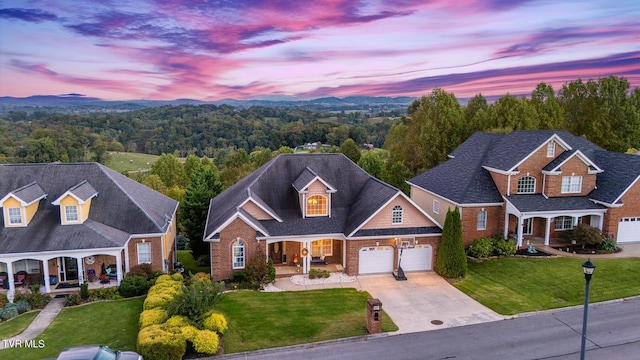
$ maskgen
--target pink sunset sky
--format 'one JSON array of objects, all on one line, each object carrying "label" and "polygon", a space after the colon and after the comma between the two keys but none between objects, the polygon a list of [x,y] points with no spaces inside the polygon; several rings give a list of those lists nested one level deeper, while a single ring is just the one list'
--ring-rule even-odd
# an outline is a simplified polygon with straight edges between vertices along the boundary
[{"label": "pink sunset sky", "polygon": [[331,96],[342,97],[354,95],[385,96],[423,96],[440,87],[460,98],[476,95],[530,94],[538,83],[545,82],[558,90],[565,82],[613,75],[626,78],[633,87],[640,87],[640,1],[549,1],[505,0],[471,1],[440,0],[424,1],[400,0],[357,1],[341,0],[184,0],[16,1],[0,0],[0,96],[19,97],[76,93],[107,100],[192,98],[202,100],[270,98],[280,96],[292,96],[303,99]]}]

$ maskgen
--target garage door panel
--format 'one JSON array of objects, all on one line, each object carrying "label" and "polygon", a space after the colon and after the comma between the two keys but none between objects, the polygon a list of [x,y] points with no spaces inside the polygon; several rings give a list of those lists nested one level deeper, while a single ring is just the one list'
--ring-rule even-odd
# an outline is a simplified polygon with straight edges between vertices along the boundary
[{"label": "garage door panel", "polygon": [[617,243],[636,242],[640,242],[640,217],[630,217],[628,218],[622,218],[618,225]]},{"label": "garage door panel", "polygon": [[402,253],[401,264],[403,271],[423,271],[432,270],[432,247],[429,245],[416,245],[415,248],[408,249],[404,249]]},{"label": "garage door panel", "polygon": [[388,246],[378,246],[376,247],[370,247],[362,248],[359,252],[359,274],[390,273],[393,269],[393,262],[394,252],[392,247]]}]

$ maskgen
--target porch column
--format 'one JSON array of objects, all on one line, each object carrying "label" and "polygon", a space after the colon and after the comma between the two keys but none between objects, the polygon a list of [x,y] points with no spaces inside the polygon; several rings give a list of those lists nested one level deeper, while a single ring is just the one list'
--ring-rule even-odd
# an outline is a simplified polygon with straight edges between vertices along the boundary
[{"label": "porch column", "polygon": [[572,224],[574,228],[578,225],[578,217],[572,217]]},{"label": "porch column", "polygon": [[505,211],[504,229],[504,238],[506,239],[510,238],[507,236],[509,235],[508,233],[509,217],[509,213]]},{"label": "porch column", "polygon": [[598,221],[598,227],[602,232],[603,226],[603,222],[604,216],[602,215],[600,215]]},{"label": "porch column", "polygon": [[77,257],[74,259],[76,259],[78,274],[78,281],[81,286],[84,282],[84,257]]},{"label": "porch column", "polygon": [[549,240],[550,242],[549,236],[550,238],[550,232],[551,220],[550,218],[546,218],[545,229],[545,234],[544,245],[549,245]]},{"label": "porch column", "polygon": [[13,261],[8,261],[7,264],[7,274],[9,283],[9,287],[7,295],[8,301],[13,302],[15,291],[14,275],[13,268]]},{"label": "porch column", "polygon": [[50,277],[48,266],[48,260],[43,260],[43,270],[44,280],[43,278],[44,283],[45,293],[50,293],[51,289],[50,288],[50,282],[49,275]]},{"label": "porch column", "polygon": [[117,279],[117,283],[119,286],[123,277],[122,264],[122,260],[120,251],[119,250],[116,254],[116,271]]},{"label": "porch column", "polygon": [[[128,246],[125,246],[124,249],[124,255],[126,260],[127,258],[127,261],[125,261],[125,271],[128,273],[130,270],[130,262],[128,261],[129,257]],[[118,253],[120,253],[119,251]]]},{"label": "porch column", "polygon": [[[303,274],[307,274],[309,269],[309,263],[308,259],[309,255],[305,256],[301,256],[302,264],[302,272]],[[308,242],[303,242],[302,245],[303,250],[305,248],[309,249],[308,246]]]},{"label": "porch column", "polygon": [[524,224],[523,219],[522,217],[518,217],[517,236],[517,247],[521,247],[522,245],[523,227]]}]

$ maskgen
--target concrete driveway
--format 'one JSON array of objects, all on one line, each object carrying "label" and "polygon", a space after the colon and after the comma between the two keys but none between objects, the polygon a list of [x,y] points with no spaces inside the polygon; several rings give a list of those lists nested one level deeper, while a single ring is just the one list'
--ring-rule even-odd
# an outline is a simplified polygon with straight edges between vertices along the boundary
[{"label": "concrete driveway", "polygon": [[434,272],[414,272],[406,273],[407,281],[397,281],[391,274],[358,276],[357,280],[362,290],[369,292],[373,298],[380,299],[383,309],[400,328],[396,333],[409,333],[501,320],[509,317],[498,314],[471,298],[451,285],[444,279]]}]

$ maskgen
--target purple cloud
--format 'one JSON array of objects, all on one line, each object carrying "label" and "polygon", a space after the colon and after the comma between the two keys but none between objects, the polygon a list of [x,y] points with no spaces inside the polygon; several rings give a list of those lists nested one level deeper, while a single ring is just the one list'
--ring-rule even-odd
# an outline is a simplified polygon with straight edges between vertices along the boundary
[{"label": "purple cloud", "polygon": [[55,14],[37,9],[6,8],[3,9],[0,9],[0,18],[25,21],[29,22],[38,23],[48,21],[55,21],[60,20]]}]

